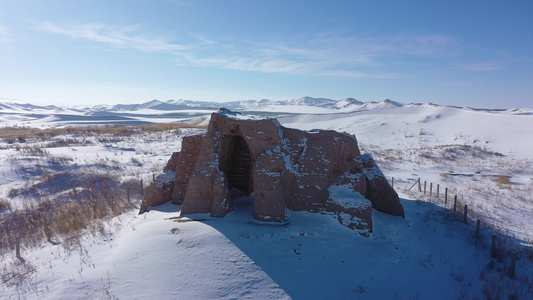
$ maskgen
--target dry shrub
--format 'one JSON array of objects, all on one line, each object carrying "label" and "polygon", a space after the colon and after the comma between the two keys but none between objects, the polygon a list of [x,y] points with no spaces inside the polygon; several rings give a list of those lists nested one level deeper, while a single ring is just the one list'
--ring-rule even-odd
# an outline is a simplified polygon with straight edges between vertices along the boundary
[{"label": "dry shrub", "polygon": [[71,193],[67,196],[59,197],[52,199],[44,199],[37,205],[32,205],[20,210],[5,212],[0,223],[0,236],[4,237],[0,243],[0,254],[14,249],[16,236],[20,237],[21,245],[28,246],[34,246],[46,241],[53,243],[61,243],[76,237],[81,230],[89,228],[91,233],[102,232],[102,225],[98,220],[121,214],[132,209],[133,205],[128,201],[127,188],[132,183],[125,183],[121,185],[114,183],[115,188],[104,188],[108,185],[96,183],[86,185],[82,192],[76,192],[76,197]]},{"label": "dry shrub", "polygon": [[482,292],[486,299],[530,299],[533,292],[533,283],[527,275],[528,274],[518,275],[514,280],[506,276],[507,270],[501,265],[491,266],[490,265],[481,273],[484,284],[482,288]]},{"label": "dry shrub", "polygon": [[37,271],[37,267],[27,261],[21,261],[17,258],[13,258],[9,261],[5,260],[1,276],[1,282],[7,286],[16,286],[20,287],[20,285],[33,276]]},{"label": "dry shrub", "polygon": [[148,131],[152,131],[152,132],[173,130],[187,128],[205,128],[199,125],[200,121],[197,122],[188,124],[184,123],[170,123],[152,124],[134,125],[116,124],[108,125],[72,126],[57,128],[49,128],[43,129],[27,127],[4,127],[0,128],[0,138],[4,138],[9,143],[14,143],[15,141],[24,142],[28,139],[33,139],[48,140],[56,136],[68,134],[90,136],[105,134],[112,134],[118,136],[130,136],[136,133]]},{"label": "dry shrub", "polygon": [[493,178],[492,177],[492,181],[496,183],[500,188],[510,188],[511,183],[512,184],[510,175],[499,175]]},{"label": "dry shrub", "polygon": [[11,209],[11,205],[10,202],[4,199],[0,199],[0,212],[3,211],[9,210]]}]

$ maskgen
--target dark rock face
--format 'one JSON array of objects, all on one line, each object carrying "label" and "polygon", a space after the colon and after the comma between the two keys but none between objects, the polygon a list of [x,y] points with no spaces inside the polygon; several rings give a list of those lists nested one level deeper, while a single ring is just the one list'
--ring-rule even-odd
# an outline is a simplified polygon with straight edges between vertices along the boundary
[{"label": "dark rock face", "polygon": [[[170,198],[174,204],[183,204],[181,214],[209,213],[214,217],[222,217],[233,209],[232,189],[237,189],[246,194],[251,194],[254,199],[254,216],[256,220],[272,222],[287,222],[286,210],[335,213],[341,223],[351,228],[372,232],[371,210],[374,203],[386,212],[390,205],[397,213],[399,204],[403,216],[403,210],[395,192],[380,179],[386,179],[372,160],[372,165],[365,165],[354,136],[331,131],[316,131],[308,132],[285,128],[274,119],[245,119],[234,113],[222,110],[212,114],[207,133],[203,135],[191,136],[183,139],[181,152],[171,158],[176,173]],[[342,187],[343,195],[353,193],[340,204],[331,194],[330,187]],[[382,177],[375,176],[368,180],[366,169],[375,171],[372,175],[378,171]],[[371,197],[372,204],[360,195]],[[398,203],[387,204],[390,198]],[[149,200],[148,206],[158,201]],[[144,199],[157,197],[147,195]],[[384,183],[391,189],[388,191]]]},{"label": "dark rock face", "polygon": [[392,215],[405,217],[403,207],[399,199],[398,195],[390,185],[386,178],[376,164],[373,158],[368,154],[362,155],[364,167],[364,172],[367,184],[367,190],[365,197],[371,201],[373,208]]}]

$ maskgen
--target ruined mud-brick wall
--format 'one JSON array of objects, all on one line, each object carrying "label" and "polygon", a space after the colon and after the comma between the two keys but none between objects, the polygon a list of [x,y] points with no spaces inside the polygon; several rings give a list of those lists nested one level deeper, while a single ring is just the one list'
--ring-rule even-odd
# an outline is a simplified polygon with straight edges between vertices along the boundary
[{"label": "ruined mud-brick wall", "polygon": [[[144,201],[143,209],[171,200],[176,204],[183,204],[182,214],[209,213],[215,217],[222,217],[232,210],[233,204],[230,194],[231,188],[237,188],[246,193],[254,193],[254,217],[258,220],[265,221],[286,222],[286,210],[342,213],[352,216],[345,225],[354,228],[371,230],[371,212],[372,206],[391,214],[403,216],[403,209],[397,196],[371,158],[364,160],[360,153],[355,136],[339,133],[335,131],[314,131],[310,132],[284,128],[276,119],[245,119],[236,114],[225,111],[212,114],[206,135],[184,137],[181,151],[169,161],[170,168],[175,167],[175,176],[171,196],[157,201]],[[330,186],[340,186],[366,197],[371,201],[366,200],[362,197],[353,197],[353,203],[338,202],[330,196]]]}]

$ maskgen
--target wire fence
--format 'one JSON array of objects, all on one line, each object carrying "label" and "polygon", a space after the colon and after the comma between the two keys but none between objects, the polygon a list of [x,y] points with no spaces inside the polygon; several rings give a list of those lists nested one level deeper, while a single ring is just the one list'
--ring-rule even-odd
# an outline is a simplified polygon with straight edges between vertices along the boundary
[{"label": "wire fence", "polygon": [[448,187],[442,187],[439,183],[435,184],[431,182],[424,181],[420,178],[413,180],[406,181],[398,180],[392,177],[391,184],[394,189],[399,189],[398,182],[407,183],[404,187],[403,191],[410,194],[418,200],[434,204],[445,209],[451,221],[465,223],[465,230],[471,230],[472,236],[477,247],[489,247],[491,258],[504,260],[509,262],[508,273],[509,277],[514,278],[516,270],[516,263],[518,259],[523,258],[533,259],[533,243],[530,241],[523,241],[502,233],[500,229],[485,221],[487,218],[483,213],[472,210],[464,200],[458,198],[458,194],[452,194]]}]

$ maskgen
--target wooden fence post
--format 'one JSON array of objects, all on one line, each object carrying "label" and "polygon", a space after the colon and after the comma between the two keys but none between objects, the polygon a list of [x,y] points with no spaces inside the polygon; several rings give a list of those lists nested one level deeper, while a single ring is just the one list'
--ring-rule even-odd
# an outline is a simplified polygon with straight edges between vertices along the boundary
[{"label": "wooden fence post", "polygon": [[415,182],[409,189],[410,190],[416,185],[417,185],[418,182],[418,185],[420,185],[419,181],[420,183],[420,179],[419,179],[416,181]]},{"label": "wooden fence post", "polygon": [[424,181],[424,194],[426,194],[426,181]]},{"label": "wooden fence post", "polygon": [[445,188],[445,206],[447,203],[447,198],[448,192],[448,188]]},{"label": "wooden fence post", "polygon": [[15,238],[15,247],[16,257],[20,259],[21,258],[20,249],[20,238],[21,237],[17,236]]},{"label": "wooden fence post", "polygon": [[154,182],[155,180],[155,174],[156,173],[152,174],[153,180]]},{"label": "wooden fence post", "polygon": [[45,219],[45,221],[43,225],[43,230],[45,234],[45,236],[48,242],[52,243],[51,238],[51,231],[49,227],[48,223]]},{"label": "wooden fence post", "polygon": [[431,198],[432,195],[432,191],[433,183],[430,183],[430,191],[429,194]]},{"label": "wooden fence post", "polygon": [[516,264],[517,256],[515,251],[514,250],[511,254],[511,264],[509,272],[509,275],[511,279],[514,279],[515,277]]},{"label": "wooden fence post", "polygon": [[419,177],[418,180],[418,186],[419,192],[422,192],[421,187],[421,181]]},{"label": "wooden fence post", "polygon": [[481,220],[477,219],[476,224],[476,239],[479,239],[480,237],[480,221]]},{"label": "wooden fence post", "polygon": [[439,196],[440,184],[437,184],[436,196],[438,199]]},{"label": "wooden fence post", "polygon": [[392,177],[392,187],[394,190],[394,177]]},{"label": "wooden fence post", "polygon": [[497,256],[496,251],[496,235],[492,235],[492,239],[491,252],[491,257],[494,258]]},{"label": "wooden fence post", "polygon": [[466,225],[468,222],[468,217],[467,219],[468,211],[468,207],[465,203],[464,210],[464,219],[463,221]]},{"label": "wooden fence post", "polygon": [[457,195],[455,195],[454,198],[454,203],[453,210],[454,214],[456,212],[457,204]]}]

